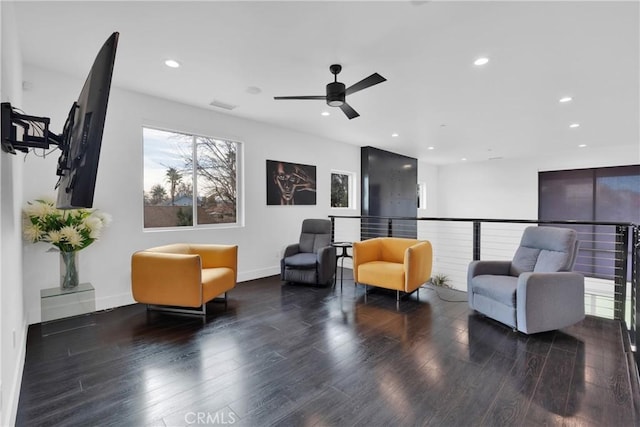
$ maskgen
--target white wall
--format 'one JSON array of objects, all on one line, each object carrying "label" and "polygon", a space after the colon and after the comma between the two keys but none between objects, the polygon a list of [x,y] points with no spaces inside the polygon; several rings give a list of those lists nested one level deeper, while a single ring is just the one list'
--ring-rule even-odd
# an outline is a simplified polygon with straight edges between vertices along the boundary
[{"label": "white wall", "polygon": [[[330,170],[335,169],[355,172],[359,181],[360,148],[228,115],[175,103],[112,87],[104,135],[94,203],[94,207],[113,215],[113,223],[104,231],[102,239],[80,253],[80,281],[91,281],[95,288],[97,309],[102,309],[132,303],[130,288],[130,256],[136,250],[173,242],[202,242],[239,244],[239,282],[279,273],[279,259],[285,246],[298,240],[302,219],[311,217],[324,218],[333,213],[330,207]],[[144,125],[235,140],[244,143],[244,189],[245,227],[237,228],[143,232],[142,175],[142,129]],[[31,114],[52,117],[52,130],[60,132],[70,106],[80,91],[83,81],[26,65],[24,73],[32,88],[24,94],[25,109]],[[317,166],[317,206],[266,206],[266,159],[289,161]],[[40,289],[57,286],[58,259],[56,254],[44,252],[50,247],[43,243],[33,244],[25,243],[24,248],[24,290],[29,323],[40,322]],[[57,152],[44,159],[28,155],[25,166],[24,201],[53,193]]]},{"label": "white wall", "polygon": [[[22,288],[22,249],[20,225],[20,212],[22,201],[22,164],[19,158],[3,152],[0,155],[0,327],[0,425],[13,425],[17,408],[26,344],[26,324]],[[21,107],[21,95],[22,63],[12,3],[0,2],[1,17],[1,57],[0,100],[10,102],[17,107]]]}]

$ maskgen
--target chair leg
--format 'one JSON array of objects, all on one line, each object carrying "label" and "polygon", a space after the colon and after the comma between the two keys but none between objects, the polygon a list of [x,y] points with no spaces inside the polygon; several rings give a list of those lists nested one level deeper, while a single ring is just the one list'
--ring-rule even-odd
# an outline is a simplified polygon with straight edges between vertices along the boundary
[{"label": "chair leg", "polygon": [[165,312],[181,314],[202,316],[206,317],[206,304],[202,304],[199,311],[197,308],[181,308],[173,306],[166,306],[150,304],[147,304],[147,310],[149,310]]},{"label": "chair leg", "polygon": [[400,291],[398,290],[395,292],[397,293],[396,297],[396,301],[400,301]]}]

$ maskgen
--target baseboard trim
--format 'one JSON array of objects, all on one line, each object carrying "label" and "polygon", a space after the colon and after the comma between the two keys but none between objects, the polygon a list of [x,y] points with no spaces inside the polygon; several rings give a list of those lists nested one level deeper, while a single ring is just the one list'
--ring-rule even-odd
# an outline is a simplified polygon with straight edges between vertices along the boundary
[{"label": "baseboard trim", "polygon": [[0,425],[5,426],[12,426],[16,424],[17,411],[18,407],[23,373],[26,355],[26,347],[28,326],[26,320],[24,321],[22,327],[22,332],[20,335],[20,341],[18,344],[19,351],[16,360],[15,374],[11,380],[11,386],[9,389],[9,394],[5,402],[7,402],[6,408],[3,408],[2,414],[6,415],[6,419],[0,420]]},{"label": "baseboard trim", "polygon": [[239,272],[237,281],[240,282],[248,281],[281,274],[280,273],[280,266],[274,266],[265,268]]},{"label": "baseboard trim", "polygon": [[[136,303],[130,291],[129,292],[98,298],[95,299],[96,311],[129,305]],[[272,276],[280,274],[280,265],[258,269],[238,272],[238,283]],[[28,325],[39,323],[43,320],[41,320],[40,306],[28,311]]]}]

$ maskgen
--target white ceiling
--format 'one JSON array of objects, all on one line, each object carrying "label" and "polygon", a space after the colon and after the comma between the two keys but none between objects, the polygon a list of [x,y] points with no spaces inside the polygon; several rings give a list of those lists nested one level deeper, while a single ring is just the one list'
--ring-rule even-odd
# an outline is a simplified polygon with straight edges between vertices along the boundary
[{"label": "white ceiling", "polygon": [[[495,157],[512,158],[586,147],[639,146],[640,51],[639,8],[638,1],[492,2],[481,1],[305,2],[213,2],[162,2],[28,1],[15,4],[24,63],[84,77],[101,44],[114,31],[121,32],[113,84],[119,87],[362,146],[370,145],[437,163],[484,160]],[[362,115],[349,121],[338,108],[329,107],[322,101],[274,101],[273,96],[324,95],[325,85],[333,80],[328,67],[335,62],[344,66],[338,79],[348,86],[377,71],[389,81],[349,96],[347,102]],[[239,106],[230,113],[208,105],[213,99]],[[182,62],[182,68],[170,69],[162,64],[168,57]],[[474,59],[486,55],[491,61],[484,67],[473,66]],[[574,102],[559,104],[558,98],[572,95]],[[261,88],[260,94],[248,94],[249,86]],[[582,124],[578,129],[568,128],[574,122]],[[321,111],[331,111],[327,118],[320,115]]]}]

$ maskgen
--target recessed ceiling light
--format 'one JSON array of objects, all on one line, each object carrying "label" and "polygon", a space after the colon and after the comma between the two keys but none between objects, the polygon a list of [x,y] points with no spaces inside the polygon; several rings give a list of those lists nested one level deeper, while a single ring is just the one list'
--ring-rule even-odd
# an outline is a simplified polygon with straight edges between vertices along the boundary
[{"label": "recessed ceiling light", "polygon": [[328,116],[331,114],[327,111],[324,111],[320,114],[323,116]]},{"label": "recessed ceiling light", "polygon": [[484,57],[480,57],[474,61],[474,65],[479,66],[481,66],[486,64],[489,62],[489,58]]},{"label": "recessed ceiling light", "polygon": [[571,128],[576,128],[580,127],[580,124],[578,123],[573,123],[568,126]]},{"label": "recessed ceiling light", "polygon": [[246,92],[253,95],[260,94],[262,90],[258,87],[254,86],[249,86],[246,90]]},{"label": "recessed ceiling light", "polygon": [[432,146],[430,146],[426,148],[429,150],[433,150],[436,148]]},{"label": "recessed ceiling light", "polygon": [[171,68],[179,68],[181,64],[177,61],[172,59],[169,59],[165,61],[165,65]]},{"label": "recessed ceiling light", "polygon": [[587,144],[579,144],[578,146],[579,148],[583,148],[587,147]]},{"label": "recessed ceiling light", "polygon": [[393,137],[397,137],[400,135],[397,133],[392,133],[391,136]]},{"label": "recessed ceiling light", "polygon": [[461,158],[462,161],[466,161],[468,159],[466,158]]},{"label": "recessed ceiling light", "polygon": [[572,97],[568,96],[566,96],[559,99],[560,104],[561,103],[566,103],[572,101]]}]

